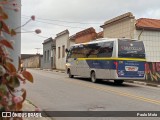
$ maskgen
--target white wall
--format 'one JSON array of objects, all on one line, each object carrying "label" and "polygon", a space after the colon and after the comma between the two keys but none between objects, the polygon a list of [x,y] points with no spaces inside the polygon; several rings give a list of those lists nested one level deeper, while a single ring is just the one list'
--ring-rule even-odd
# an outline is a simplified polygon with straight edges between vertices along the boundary
[{"label": "white wall", "polygon": [[140,39],[141,40],[143,40],[145,45],[146,51],[146,55],[147,61],[154,62],[160,62],[160,31],[146,31],[144,30],[141,35],[140,34],[141,32],[141,30],[135,30],[134,37],[136,39],[138,39],[139,34],[140,36]]},{"label": "white wall", "polygon": [[[138,41],[138,37],[140,34],[140,40],[143,40],[145,45],[146,53],[146,58],[148,62],[160,62],[160,31],[148,31],[144,30],[143,33],[142,30],[136,30],[135,25],[136,22],[135,19],[128,19],[126,20],[117,22],[117,23],[109,25],[104,27],[104,37],[115,38],[119,38],[124,37],[133,39],[137,39]],[[142,32],[142,34],[140,33]]]},{"label": "white wall", "polygon": [[69,48],[69,47],[75,44],[75,41],[69,41],[68,50]]},{"label": "white wall", "polygon": [[[65,52],[65,57],[62,57],[62,47],[64,44],[65,48],[65,49],[69,47],[69,33],[66,33],[58,37],[56,37],[56,69],[58,69],[65,70],[66,58],[66,54]],[[58,58],[58,47],[60,47],[60,58]]]},{"label": "white wall", "polygon": [[112,24],[106,25],[104,29],[104,37],[113,38],[123,38],[121,37],[129,38],[133,38],[134,34],[132,33],[134,33],[134,29],[135,19],[129,18],[124,20],[123,20],[116,22],[115,22]]}]

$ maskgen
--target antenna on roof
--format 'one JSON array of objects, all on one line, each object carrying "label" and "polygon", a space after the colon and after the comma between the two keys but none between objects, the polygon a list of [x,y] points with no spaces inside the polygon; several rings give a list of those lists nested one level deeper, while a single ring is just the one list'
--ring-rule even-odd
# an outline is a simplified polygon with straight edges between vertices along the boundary
[{"label": "antenna on roof", "polygon": [[42,48],[34,48],[37,49],[37,53],[35,54],[39,54],[39,50]]}]

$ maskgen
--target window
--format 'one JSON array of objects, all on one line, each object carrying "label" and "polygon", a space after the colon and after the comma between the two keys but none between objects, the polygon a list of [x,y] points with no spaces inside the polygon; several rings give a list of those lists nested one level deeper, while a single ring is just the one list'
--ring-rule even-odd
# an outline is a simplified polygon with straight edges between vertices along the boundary
[{"label": "window", "polygon": [[123,40],[119,40],[118,43],[118,56],[121,57],[137,58],[145,58],[145,50],[144,45],[142,41],[137,41],[131,40],[133,41],[129,40],[131,41]]},{"label": "window", "polygon": [[113,42],[104,42],[104,43],[99,46],[101,46],[98,51],[97,57],[112,57],[113,47]]},{"label": "window", "polygon": [[58,47],[58,58],[60,58],[60,47]]},{"label": "window", "polygon": [[65,55],[65,46],[63,44],[62,49],[62,56],[64,59]]},{"label": "window", "polygon": [[44,53],[44,60],[46,63],[46,50]]},{"label": "window", "polygon": [[90,44],[86,46],[86,50],[85,54],[86,52],[86,57],[89,58],[96,58],[98,54],[98,51],[100,48],[101,47],[100,44],[96,43],[92,43],[94,44]]},{"label": "window", "polygon": [[53,57],[53,49],[51,49],[50,56]]},{"label": "window", "polygon": [[47,52],[47,59],[49,62],[50,58],[49,49]]},{"label": "window", "polygon": [[95,43],[84,45],[80,45],[72,47],[69,52],[67,57],[70,58],[68,57],[75,58],[90,58],[105,57],[112,57],[113,47],[113,42],[101,42],[99,43]]},{"label": "window", "polygon": [[70,52],[71,58],[84,58],[85,56],[85,52],[84,54],[85,48],[84,49],[83,45],[77,45],[79,46],[74,46]]}]

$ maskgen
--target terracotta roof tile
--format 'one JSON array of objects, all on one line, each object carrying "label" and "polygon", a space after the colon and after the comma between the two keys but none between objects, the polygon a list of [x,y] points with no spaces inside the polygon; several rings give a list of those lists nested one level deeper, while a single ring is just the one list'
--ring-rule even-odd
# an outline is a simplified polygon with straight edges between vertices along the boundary
[{"label": "terracotta roof tile", "polygon": [[104,34],[102,30],[101,32],[97,33],[97,38],[103,38],[103,34]]},{"label": "terracotta roof tile", "polygon": [[70,41],[71,40],[75,40],[76,38],[76,34],[69,36]]},{"label": "terracotta roof tile", "polygon": [[136,28],[136,29],[140,29],[151,30],[158,30],[159,32],[160,28],[160,19],[153,19],[145,18],[141,18],[136,21],[136,26],[135,24]]},{"label": "terracotta roof tile", "polygon": [[79,37],[83,36],[87,34],[96,33],[94,28],[92,27],[89,28],[84,30],[83,30],[77,33],[76,34],[76,38]]}]

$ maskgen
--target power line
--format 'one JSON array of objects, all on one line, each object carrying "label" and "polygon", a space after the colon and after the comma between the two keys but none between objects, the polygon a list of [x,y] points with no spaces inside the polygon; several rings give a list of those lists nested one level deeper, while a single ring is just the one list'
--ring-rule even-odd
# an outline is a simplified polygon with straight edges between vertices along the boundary
[{"label": "power line", "polygon": [[44,23],[52,25],[60,26],[64,27],[77,28],[85,29],[86,28],[73,26],[64,25],[56,24],[45,22],[37,20],[36,19],[37,22]]},{"label": "power line", "polygon": [[[32,34],[39,37],[44,38],[50,38],[45,36],[44,36],[33,33],[30,34]],[[21,29],[26,32],[29,30]]]},{"label": "power line", "polygon": [[[64,27],[75,28],[85,29],[87,28],[81,27],[71,26],[58,24],[51,23],[42,21],[36,20],[34,21],[38,22],[48,24],[56,26],[60,26]],[[24,18],[27,19],[29,18]],[[22,16],[22,18],[23,18],[23,17]]]},{"label": "power line", "polygon": [[[55,21],[59,22],[72,23],[85,24],[103,24],[101,23],[96,23],[88,22],[84,22],[70,21],[59,20],[53,19],[46,19],[37,17],[37,19],[51,21]],[[22,16],[30,18],[29,17],[31,16],[23,15]]]}]

